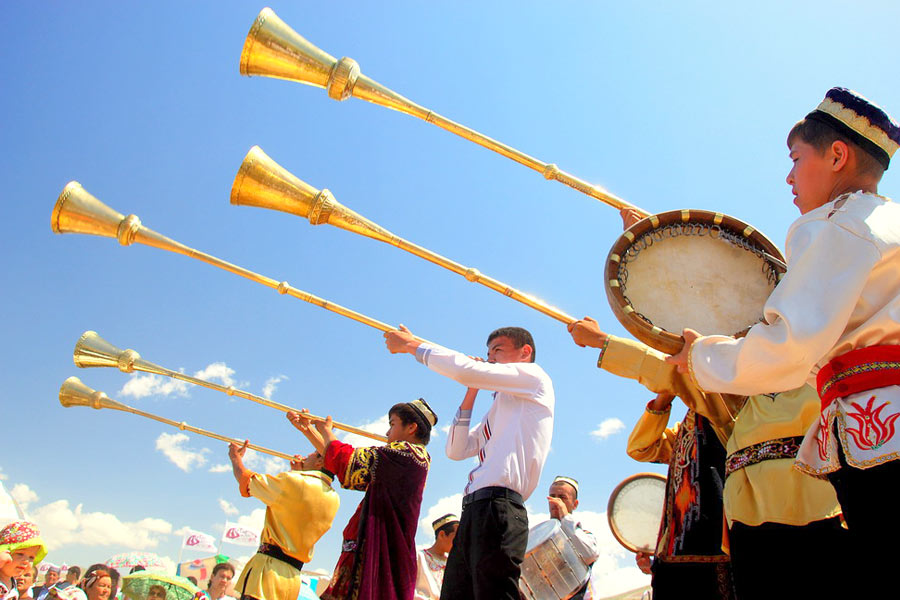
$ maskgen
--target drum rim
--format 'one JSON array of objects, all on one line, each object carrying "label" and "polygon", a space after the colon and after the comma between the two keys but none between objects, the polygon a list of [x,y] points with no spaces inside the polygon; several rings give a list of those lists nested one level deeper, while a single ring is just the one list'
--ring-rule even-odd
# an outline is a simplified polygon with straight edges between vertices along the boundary
[{"label": "drum rim", "polygon": [[[648,551],[647,549],[638,547],[633,544],[624,538],[612,518],[614,504],[618,496],[624,487],[636,480],[641,479],[654,479],[662,481],[665,484],[667,480],[666,476],[653,472],[642,472],[630,476],[626,478],[618,484],[611,494],[607,506],[607,518],[610,529],[615,539],[624,547],[628,550],[635,553]],[[661,513],[660,520],[664,516]],[[654,550],[650,549],[651,553]]]},{"label": "drum rim", "polygon": [[[651,215],[637,222],[619,236],[606,257],[604,272],[604,286],[609,304],[618,321],[624,326],[626,330],[642,342],[656,349],[669,354],[674,354],[681,350],[684,342],[681,332],[673,333],[654,325],[640,315],[626,299],[618,280],[618,271],[620,258],[636,239],[648,232],[659,227],[679,223],[695,223],[726,228],[736,234],[742,235],[763,248],[766,252],[784,263],[784,258],[779,248],[764,234],[752,226],[737,218],[720,212],[698,209],[679,209]],[[729,334],[735,337],[743,337],[747,332],[752,324],[741,331]]]}]

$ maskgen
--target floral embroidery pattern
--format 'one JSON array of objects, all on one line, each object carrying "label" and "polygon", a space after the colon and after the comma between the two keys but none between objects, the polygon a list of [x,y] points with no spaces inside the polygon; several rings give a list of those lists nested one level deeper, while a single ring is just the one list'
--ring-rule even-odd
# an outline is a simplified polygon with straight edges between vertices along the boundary
[{"label": "floral embroidery pattern", "polygon": [[873,409],[873,404],[877,397],[873,395],[868,401],[865,408],[855,402],[849,403],[859,412],[848,412],[847,416],[855,420],[859,428],[846,427],[846,431],[851,434],[856,445],[863,450],[876,450],[893,437],[895,430],[895,421],[900,417],[900,413],[891,414],[885,419],[881,418],[881,413],[891,402],[886,402]]},{"label": "floral embroidery pattern", "polygon": [[828,451],[830,432],[829,419],[827,419],[824,413],[820,413],[818,430],[815,437],[817,444],[818,454],[821,461],[828,461]]}]

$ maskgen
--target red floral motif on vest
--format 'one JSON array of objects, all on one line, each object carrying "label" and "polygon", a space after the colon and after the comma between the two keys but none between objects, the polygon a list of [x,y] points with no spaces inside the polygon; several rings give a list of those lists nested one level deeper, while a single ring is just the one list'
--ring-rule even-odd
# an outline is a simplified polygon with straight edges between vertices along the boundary
[{"label": "red floral motif on vest", "polygon": [[882,410],[891,403],[887,401],[873,409],[873,404],[877,397],[873,395],[868,401],[865,408],[855,402],[849,403],[859,412],[851,412],[846,414],[857,422],[858,428],[846,428],[859,448],[865,450],[876,450],[893,437],[895,430],[895,421],[900,417],[900,413],[892,414],[883,419],[881,415]]}]

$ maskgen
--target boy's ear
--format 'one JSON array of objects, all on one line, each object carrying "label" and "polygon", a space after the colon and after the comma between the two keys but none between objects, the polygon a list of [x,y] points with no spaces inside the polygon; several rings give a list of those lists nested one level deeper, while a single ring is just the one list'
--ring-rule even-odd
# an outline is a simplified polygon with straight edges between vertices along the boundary
[{"label": "boy's ear", "polygon": [[849,160],[851,150],[845,142],[840,140],[835,140],[830,147],[832,163],[832,171],[837,172],[845,168]]}]

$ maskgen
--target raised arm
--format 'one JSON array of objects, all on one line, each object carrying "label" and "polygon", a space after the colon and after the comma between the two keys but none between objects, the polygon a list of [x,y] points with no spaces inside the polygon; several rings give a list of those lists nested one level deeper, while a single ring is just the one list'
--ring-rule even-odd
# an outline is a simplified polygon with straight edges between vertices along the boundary
[{"label": "raised arm", "polygon": [[322,435],[317,431],[317,427],[313,427],[311,420],[306,415],[309,411],[304,408],[299,412],[291,411],[286,414],[286,417],[292,425],[302,433],[319,453],[324,456],[328,444],[326,442]]},{"label": "raised arm", "polygon": [[249,483],[253,473],[245,468],[243,461],[243,457],[246,452],[249,441],[245,439],[244,444],[240,446],[233,442],[230,443],[228,453],[233,469],[233,474],[237,482],[241,496],[246,497],[250,497],[249,488]]},{"label": "raised arm", "polygon": [[463,460],[477,454],[479,450],[479,440],[481,436],[481,426],[474,431],[470,432],[471,415],[478,390],[474,388],[468,388],[461,404],[451,424],[446,447],[446,455],[453,460]]}]

